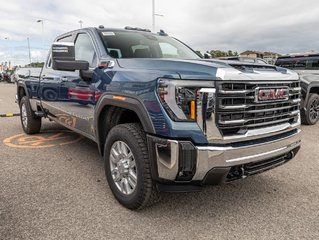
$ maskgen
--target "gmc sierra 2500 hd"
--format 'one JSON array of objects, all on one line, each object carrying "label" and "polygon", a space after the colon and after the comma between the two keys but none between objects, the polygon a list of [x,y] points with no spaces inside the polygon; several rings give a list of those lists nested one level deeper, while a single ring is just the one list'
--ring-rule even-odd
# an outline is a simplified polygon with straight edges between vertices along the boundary
[{"label": "gmc sierra 2500 hd", "polygon": [[300,93],[300,82],[297,74],[289,70],[271,65],[233,61],[226,62],[208,59],[202,59],[191,49],[180,41],[169,36],[163,31],[156,34],[141,28],[109,29],[102,26],[96,28],[85,28],[66,33],[56,38],[43,68],[39,79],[32,77],[19,80],[17,86],[17,97],[21,112],[21,121],[23,129],[28,135],[40,132],[42,118],[46,117],[95,141],[105,162],[105,172],[108,183],[116,199],[124,206],[131,209],[139,209],[157,200],[160,191],[194,191],[207,184],[218,184],[243,178],[278,166],[292,159],[300,148],[300,115],[299,111]]}]

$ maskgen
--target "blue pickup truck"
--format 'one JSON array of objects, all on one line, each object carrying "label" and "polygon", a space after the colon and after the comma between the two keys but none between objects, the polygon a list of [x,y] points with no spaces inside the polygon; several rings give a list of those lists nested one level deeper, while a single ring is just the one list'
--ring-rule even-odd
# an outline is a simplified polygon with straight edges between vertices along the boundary
[{"label": "blue pickup truck", "polygon": [[40,131],[42,118],[48,118],[66,127],[95,141],[104,160],[107,181],[115,197],[121,204],[130,209],[139,209],[158,201],[161,191],[170,192],[197,191],[205,185],[229,182],[262,172],[286,163],[294,157],[300,148],[300,82],[297,74],[287,69],[270,65],[235,61],[224,61],[202,58],[189,47],[178,40],[169,36],[163,31],[152,33],[148,30],[137,28],[114,29],[101,27],[95,28],[85,28],[63,34],[55,39],[39,78],[31,77],[20,79],[17,84],[17,98],[21,111],[21,121],[24,132],[32,135]]}]

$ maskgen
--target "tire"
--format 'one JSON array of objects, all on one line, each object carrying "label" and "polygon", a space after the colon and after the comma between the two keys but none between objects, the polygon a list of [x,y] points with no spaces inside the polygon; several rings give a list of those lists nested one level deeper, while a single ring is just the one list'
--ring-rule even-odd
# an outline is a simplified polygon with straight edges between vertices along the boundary
[{"label": "tire", "polygon": [[317,123],[319,119],[319,95],[315,93],[311,93],[309,96],[309,97],[308,101],[306,105],[306,109],[307,109],[301,117],[302,119],[302,123],[306,124],[307,125],[313,125]]},{"label": "tire", "polygon": [[31,108],[30,101],[29,103],[29,98],[26,96],[25,96],[21,99],[20,104],[20,116],[22,127],[25,133],[30,134],[32,134],[39,133],[41,128],[41,118],[36,116],[35,115]]},{"label": "tire", "polygon": [[[110,188],[117,201],[128,209],[136,210],[153,204],[159,200],[159,193],[152,179],[151,174],[150,163],[145,133],[140,125],[135,123],[117,125],[111,129],[106,140],[104,152],[105,173]],[[135,182],[133,175],[137,176]],[[125,187],[125,181],[127,186]]]}]

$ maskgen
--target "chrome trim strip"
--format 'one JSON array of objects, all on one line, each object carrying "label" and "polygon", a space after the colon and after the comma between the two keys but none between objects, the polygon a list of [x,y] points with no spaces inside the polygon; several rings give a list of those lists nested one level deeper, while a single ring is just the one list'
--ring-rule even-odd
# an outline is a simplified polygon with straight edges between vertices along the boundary
[{"label": "chrome trim strip", "polygon": [[[281,110],[283,110],[291,108],[296,106],[298,105],[290,105],[288,106],[283,107],[271,108],[266,109],[254,110],[248,110],[244,112],[246,113],[254,113],[267,112]],[[225,112],[225,114],[229,114],[231,112]]]},{"label": "chrome trim strip", "polygon": [[[272,105],[279,104],[281,103],[275,102],[273,104],[269,103],[259,104],[258,105],[254,104],[250,104],[236,105],[219,105],[219,108],[225,110],[229,110],[246,108],[257,106],[267,106],[271,104]],[[284,102],[286,103],[298,103],[302,101],[298,98],[299,99],[295,99],[288,101]],[[290,107],[292,107],[295,105],[290,105]]]},{"label": "chrome trim strip", "polygon": [[226,110],[230,109],[228,110],[240,109],[249,107],[249,105],[230,105],[228,106],[224,105],[220,105],[219,108],[222,109]]},{"label": "chrome trim strip", "polygon": [[290,88],[291,91],[295,91],[296,92],[301,91],[301,87],[296,87],[294,88]]},{"label": "chrome trim strip", "polygon": [[[197,118],[196,116],[197,123],[209,142],[215,140],[221,140],[222,136],[217,128],[215,112],[216,114],[216,89],[214,88],[201,88],[198,92],[200,93],[198,97],[198,101],[196,101],[197,106]],[[212,111],[210,112],[212,113],[207,115],[207,110]],[[209,102],[213,102],[210,106]],[[206,106],[206,109],[203,107]],[[208,116],[211,115],[210,117]]]},{"label": "chrome trim strip", "polygon": [[[267,116],[259,118],[253,118],[237,120],[229,121],[219,121],[220,124],[232,124],[245,123],[251,121],[255,121],[266,119],[270,119],[276,117],[291,116],[286,118],[285,117],[285,120],[289,119],[292,116],[297,115],[299,112],[299,110],[296,110],[296,111],[284,113],[284,114],[273,115],[271,116]],[[265,124],[265,125],[269,124],[269,122],[264,122],[260,124]],[[274,123],[276,121],[271,121],[270,123]],[[251,124],[247,125],[245,126],[250,126]],[[280,120],[284,120],[284,119],[280,119]]]},{"label": "chrome trim strip", "polygon": [[167,142],[170,146],[170,157],[169,159],[165,159],[161,157],[158,151],[158,143],[155,144],[155,149],[156,153],[157,161],[158,174],[160,178],[171,180],[175,180],[178,170],[178,163],[179,149],[179,145],[178,141],[174,140],[167,140]]},{"label": "chrome trim strip", "polygon": [[219,93],[224,94],[240,94],[251,93],[255,91],[256,90],[219,90]]},{"label": "chrome trim strip", "polygon": [[219,123],[222,124],[239,124],[247,122],[247,120],[243,119],[239,119],[241,120],[235,120],[225,121],[219,120]]}]

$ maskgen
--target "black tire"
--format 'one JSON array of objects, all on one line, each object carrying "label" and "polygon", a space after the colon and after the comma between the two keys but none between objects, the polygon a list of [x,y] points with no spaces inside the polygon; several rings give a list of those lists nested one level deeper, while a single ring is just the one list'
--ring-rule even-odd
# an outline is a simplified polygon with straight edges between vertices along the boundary
[{"label": "black tire", "polygon": [[[118,202],[127,208],[132,210],[141,209],[146,206],[150,206],[159,200],[159,193],[152,179],[151,174],[149,155],[145,133],[140,125],[135,123],[130,123],[128,124],[123,124],[113,127],[108,134],[105,145],[104,154],[105,172],[108,183],[111,190]],[[116,185],[115,181],[112,176],[110,158],[111,149],[114,143],[119,141],[124,142],[130,149],[134,157],[137,171],[137,177],[136,186],[132,193],[128,195],[121,192]]]},{"label": "black tire", "polygon": [[[41,128],[41,117],[37,117],[32,110],[31,107],[29,100],[30,99],[26,96],[25,96],[21,99],[20,104],[20,114],[21,124],[23,129],[25,133],[30,134],[32,134],[39,133]],[[23,110],[25,106],[25,112],[24,114]],[[24,118],[26,118],[26,121],[24,121]]]},{"label": "black tire", "polygon": [[313,125],[317,123],[319,119],[319,95],[315,93],[311,93],[309,96],[308,101],[306,105],[306,109],[307,109],[301,116],[302,123],[308,125]]}]

